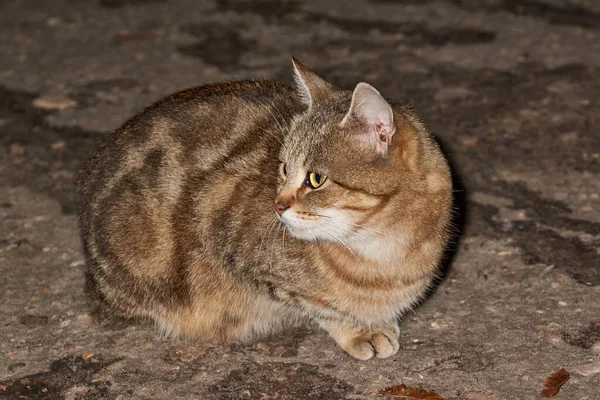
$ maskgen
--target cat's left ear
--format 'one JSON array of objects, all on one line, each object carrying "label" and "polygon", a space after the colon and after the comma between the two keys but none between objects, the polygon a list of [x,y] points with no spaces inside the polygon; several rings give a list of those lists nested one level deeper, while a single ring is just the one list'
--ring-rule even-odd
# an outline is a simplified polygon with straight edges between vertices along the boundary
[{"label": "cat's left ear", "polygon": [[294,77],[296,82],[298,94],[302,103],[310,107],[316,102],[318,102],[327,97],[329,93],[335,90],[334,86],[323,79],[299,62],[296,58],[292,57],[294,68]]},{"label": "cat's left ear", "polygon": [[366,124],[367,132],[363,132],[357,133],[357,138],[362,141],[366,142],[374,148],[378,154],[383,155],[387,154],[388,148],[396,131],[393,112],[391,107],[388,103],[374,87],[366,83],[362,82],[355,87],[353,94],[350,109],[340,124],[343,126],[347,124],[353,119],[357,119]]}]

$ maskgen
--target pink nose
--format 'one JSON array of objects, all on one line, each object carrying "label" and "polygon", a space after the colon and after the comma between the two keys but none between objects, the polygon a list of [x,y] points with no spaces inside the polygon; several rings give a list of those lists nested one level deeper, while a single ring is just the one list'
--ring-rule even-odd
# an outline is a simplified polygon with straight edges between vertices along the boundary
[{"label": "pink nose", "polygon": [[276,201],[274,205],[275,211],[281,216],[285,210],[286,210],[291,207],[286,203],[281,201]]}]

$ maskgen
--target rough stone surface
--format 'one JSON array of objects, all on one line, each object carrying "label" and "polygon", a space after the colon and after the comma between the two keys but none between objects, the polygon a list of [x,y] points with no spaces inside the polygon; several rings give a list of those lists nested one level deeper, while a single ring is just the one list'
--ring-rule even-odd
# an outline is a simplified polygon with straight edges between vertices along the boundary
[{"label": "rough stone surface", "polygon": [[[600,392],[600,103],[600,6],[596,0],[407,0],[207,1],[185,0],[2,0],[0,8],[0,296],[0,398],[67,399],[131,398],[250,399],[377,399],[379,390],[395,385],[420,386],[447,399],[538,399],[545,378],[564,367],[572,375],[558,395],[566,399],[597,399]],[[296,327],[252,344],[221,344],[159,338],[152,327],[98,324],[89,315],[82,289],[83,260],[73,208],[72,181],[78,165],[87,157],[97,140],[145,106],[167,94],[186,87],[233,79],[268,78],[291,83],[291,54],[334,83],[349,88],[364,79],[385,95],[410,102],[424,115],[452,163],[455,175],[458,238],[447,259],[443,281],[420,308],[403,319],[400,352],[390,359],[361,362],[347,357],[323,332],[312,326]]]}]

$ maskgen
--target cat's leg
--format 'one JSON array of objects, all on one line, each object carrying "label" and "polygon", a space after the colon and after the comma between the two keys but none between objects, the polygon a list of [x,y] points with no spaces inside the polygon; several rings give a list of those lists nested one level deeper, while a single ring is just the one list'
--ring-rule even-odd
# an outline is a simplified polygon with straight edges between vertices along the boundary
[{"label": "cat's leg", "polygon": [[352,357],[362,360],[367,360],[375,356],[379,358],[386,358],[396,354],[399,348],[399,329],[397,321],[393,321],[389,323],[371,327],[360,326],[353,323],[339,320],[325,319],[318,319],[319,325],[328,332],[338,345]]}]

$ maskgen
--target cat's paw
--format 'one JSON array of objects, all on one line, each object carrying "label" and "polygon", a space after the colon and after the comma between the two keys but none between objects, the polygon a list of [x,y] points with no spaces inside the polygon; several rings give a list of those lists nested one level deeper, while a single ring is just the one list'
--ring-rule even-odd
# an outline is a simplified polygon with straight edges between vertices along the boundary
[{"label": "cat's paw", "polygon": [[374,357],[381,358],[387,358],[397,353],[399,347],[398,334],[392,330],[371,330],[350,338],[344,344],[340,343],[340,347],[353,357],[362,360],[367,360]]},{"label": "cat's paw", "polygon": [[346,322],[328,320],[330,321],[320,321],[320,325],[329,332],[331,336],[341,348],[351,356],[361,360],[367,360],[374,357],[381,358],[387,358],[397,353],[399,349],[399,329],[396,324],[392,324],[382,327],[369,329],[360,327]]}]

